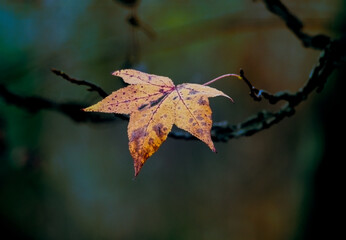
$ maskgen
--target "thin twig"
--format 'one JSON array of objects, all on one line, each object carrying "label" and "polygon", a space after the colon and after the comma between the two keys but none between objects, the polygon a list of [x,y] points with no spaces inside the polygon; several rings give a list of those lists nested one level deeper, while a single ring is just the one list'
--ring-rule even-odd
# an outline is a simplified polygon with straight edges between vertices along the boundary
[{"label": "thin twig", "polygon": [[[211,133],[214,141],[228,141],[229,139],[252,135],[270,127],[295,113],[295,107],[305,100],[314,91],[321,92],[325,83],[335,69],[346,61],[346,39],[342,39],[330,41],[329,37],[322,35],[310,36],[302,31],[303,25],[299,19],[289,12],[285,6],[278,0],[263,0],[269,10],[283,19],[290,30],[303,42],[304,46],[323,50],[317,65],[313,68],[309,77],[305,85],[295,93],[290,93],[286,91],[279,92],[272,94],[264,90],[254,87],[251,82],[245,75],[242,69],[239,74],[250,89],[250,95],[254,100],[259,101],[265,98],[269,103],[274,104],[282,100],[287,102],[278,112],[269,112],[264,110],[244,121],[238,124],[232,125],[226,122],[217,122],[213,124]],[[0,84],[0,97],[10,104],[12,104],[31,112],[35,112],[43,109],[47,109],[57,111],[79,122],[91,122],[96,123],[116,120],[113,118],[103,118],[106,114],[99,115],[80,111],[83,105],[74,103],[66,104],[60,104],[46,99],[34,97],[23,97],[11,92],[4,86]],[[88,86],[90,91],[94,91],[104,98],[108,95],[103,89],[96,85],[83,80],[78,80],[59,70],[52,69],[53,73],[74,84]],[[191,140],[196,139],[191,134],[181,131],[174,131],[169,134],[170,137],[181,139]],[[124,115],[115,115],[124,120],[128,120],[128,117]]]},{"label": "thin twig", "polygon": [[[94,91],[98,93],[102,98],[106,98],[108,95],[103,89],[95,84],[89,82],[84,80],[78,80],[69,76],[69,75],[60,70],[59,70],[52,68],[51,71],[55,74],[62,77],[64,79],[74,84],[86,86],[91,87],[87,90],[90,91]],[[119,118],[123,120],[127,120],[130,118],[126,115],[116,114],[112,114],[117,118]]]},{"label": "thin twig", "polygon": [[330,43],[330,37],[326,36],[327,35],[319,34],[314,36],[310,36],[310,35],[302,31],[303,27],[303,22],[290,12],[286,7],[280,0],[263,0],[268,10],[274,14],[278,16],[285,22],[287,27],[295,34],[298,39],[300,39],[305,47],[310,47],[315,49],[322,50]]},{"label": "thin twig", "polygon": [[241,76],[240,76],[236,74],[226,74],[222,75],[207,82],[203,84],[205,86],[209,85],[214,82],[216,82],[216,81],[226,77],[235,77],[241,80],[242,79]]},{"label": "thin twig", "polygon": [[51,71],[58,76],[59,76],[68,81],[74,84],[86,86],[91,87],[87,90],[90,91],[94,91],[96,92],[103,98],[107,97],[108,95],[102,88],[92,83],[88,82],[84,80],[79,80],[71,77],[62,71],[54,68],[52,68]]},{"label": "thin twig", "polygon": [[[250,96],[257,100],[262,96],[265,99],[269,101],[269,103],[274,104],[282,100],[288,102],[281,109],[276,112],[271,112],[263,110],[252,117],[238,124],[232,125],[226,122],[213,123],[212,138],[215,141],[227,141],[233,138],[238,138],[244,136],[249,136],[268,128],[275,124],[281,122],[284,118],[292,116],[295,112],[295,107],[308,98],[311,93],[315,91],[320,92],[322,89],[328,78],[336,68],[346,61],[346,39],[333,40],[331,43],[322,53],[318,63],[313,69],[305,85],[295,93],[281,92],[271,94],[263,90],[259,90],[253,86],[249,80],[244,75],[243,71],[239,72],[241,76],[250,89]],[[185,132],[177,131],[170,134],[173,138],[190,140],[195,139],[193,136]]]},{"label": "thin twig", "polygon": [[0,85],[0,97],[6,102],[11,105],[17,106],[17,107],[32,113],[35,113],[41,110],[49,110],[53,111],[58,112],[68,117],[77,122],[87,122],[98,123],[114,121],[114,118],[109,117],[105,113],[104,115],[96,114],[92,114],[81,111],[81,109],[86,105],[78,103],[59,103],[46,99],[40,97],[36,97],[32,96],[24,97],[18,94],[16,94],[7,89],[4,85]]}]

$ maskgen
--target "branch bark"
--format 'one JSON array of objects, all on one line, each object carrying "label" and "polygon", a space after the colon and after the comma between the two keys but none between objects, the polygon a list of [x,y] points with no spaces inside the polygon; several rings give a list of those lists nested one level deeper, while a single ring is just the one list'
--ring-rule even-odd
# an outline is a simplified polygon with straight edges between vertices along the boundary
[{"label": "branch bark", "polygon": [[297,38],[301,40],[302,44],[306,47],[310,47],[315,49],[322,50],[330,43],[330,37],[326,36],[327,35],[320,34],[312,36],[302,31],[303,27],[303,23],[299,18],[292,14],[280,0],[263,0],[268,10],[282,19],[285,23],[288,28],[295,34]]},{"label": "branch bark", "polygon": [[[249,136],[268,128],[288,117],[292,116],[295,112],[295,107],[308,98],[311,93],[315,91],[320,92],[328,78],[337,67],[346,61],[346,38],[331,41],[329,37],[321,34],[312,36],[302,31],[303,25],[301,21],[295,16],[278,0],[263,0],[268,10],[282,19],[288,27],[306,47],[323,50],[317,64],[312,70],[304,86],[296,92],[292,93],[285,91],[278,92],[273,94],[261,89],[256,88],[246,76],[243,70],[239,72],[250,91],[249,95],[256,101],[266,100],[271,104],[275,104],[281,101],[287,102],[278,112],[271,112],[264,110],[242,122],[237,124],[229,124],[227,121],[214,123],[211,132],[214,141],[227,141],[233,138],[238,138],[244,136]],[[125,120],[129,120],[128,116],[114,114],[115,118],[105,116],[105,114],[98,114],[86,113],[79,110],[88,104],[68,103],[58,103],[45,99],[37,97],[23,97],[11,92],[4,86],[0,84],[0,95],[7,103],[15,105],[30,112],[36,112],[40,110],[47,109],[59,112],[78,122],[90,122],[94,123],[107,122],[111,122],[118,118]],[[79,80],[71,77],[62,71],[56,69],[52,69],[53,73],[70,82],[77,85],[87,86],[89,91],[97,92],[104,99],[108,94],[100,87],[84,80]],[[196,138],[186,132],[180,131],[172,131],[168,136],[178,139],[192,140]]]},{"label": "branch bark", "polygon": [[41,110],[49,110],[53,111],[58,112],[68,117],[77,122],[85,122],[98,123],[114,121],[114,119],[106,115],[94,114],[87,113],[80,110],[85,106],[84,104],[74,103],[59,103],[46,99],[39,97],[30,96],[28,97],[24,97],[14,93],[7,89],[4,85],[0,85],[0,96],[3,100],[9,104],[25,110],[32,113],[35,113]]}]

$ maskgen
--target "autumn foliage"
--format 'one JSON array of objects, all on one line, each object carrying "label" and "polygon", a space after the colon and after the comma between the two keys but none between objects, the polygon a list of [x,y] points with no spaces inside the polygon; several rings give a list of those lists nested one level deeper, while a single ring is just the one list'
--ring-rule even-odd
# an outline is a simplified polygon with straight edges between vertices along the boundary
[{"label": "autumn foliage", "polygon": [[129,114],[130,118],[128,126],[129,150],[134,160],[135,176],[137,176],[143,165],[150,156],[156,152],[161,145],[166,139],[174,124],[178,127],[188,132],[200,140],[207,144],[210,149],[215,152],[215,148],[210,135],[212,124],[212,111],[209,105],[209,97],[223,96],[232,100],[229,96],[218,90],[207,86],[198,84],[186,83],[175,86],[171,79],[167,77],[144,73],[136,70],[128,69],[124,70],[116,71],[112,75],[121,77],[129,86],[120,89],[114,92],[96,104],[84,109],[86,111],[125,114]]}]

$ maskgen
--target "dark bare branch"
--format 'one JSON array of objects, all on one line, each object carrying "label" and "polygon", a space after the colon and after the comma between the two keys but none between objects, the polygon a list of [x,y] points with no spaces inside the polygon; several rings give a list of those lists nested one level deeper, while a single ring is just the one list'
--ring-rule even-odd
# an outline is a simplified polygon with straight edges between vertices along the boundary
[{"label": "dark bare branch", "polygon": [[[308,98],[309,95],[315,91],[319,93],[322,89],[328,78],[337,67],[346,61],[346,39],[339,39],[331,42],[324,52],[323,51],[319,59],[318,65],[314,67],[305,85],[295,93],[291,93],[283,91],[273,94],[271,94],[263,90],[259,90],[253,86],[249,80],[245,76],[243,71],[239,72],[250,89],[250,96],[259,102],[262,98],[269,101],[269,103],[274,104],[280,101],[286,101],[287,103],[279,111],[275,112],[262,111],[247,120],[238,124],[232,125],[226,122],[214,123],[212,130],[212,137],[214,141],[227,141],[233,138],[238,138],[244,136],[250,136],[258,132],[268,128],[284,119],[284,118],[292,116],[295,112],[295,107]],[[194,139],[194,137],[187,133],[180,131],[178,132],[172,132],[169,136],[179,139]]]},{"label": "dark bare branch", "polygon": [[[225,121],[213,124],[212,131],[212,137],[214,141],[225,141],[243,136],[250,136],[258,132],[268,128],[295,113],[295,107],[308,98],[309,95],[315,91],[320,92],[327,80],[335,69],[346,61],[346,38],[331,41],[327,36],[321,35],[311,36],[302,32],[303,24],[299,19],[289,12],[287,8],[278,0],[264,0],[268,10],[277,15],[284,20],[288,28],[303,42],[304,46],[323,50],[321,55],[317,64],[312,70],[310,75],[307,80],[306,84],[295,93],[291,93],[284,91],[273,94],[261,89],[256,88],[246,76],[243,70],[240,71],[240,75],[249,88],[251,97],[256,101],[266,100],[271,104],[275,104],[281,101],[287,102],[278,112],[261,111],[243,122],[232,125]],[[46,99],[35,97],[22,97],[11,92],[4,86],[0,84],[0,97],[4,99],[7,103],[12,104],[31,112],[35,112],[45,109],[56,111],[65,115],[78,122],[94,122],[92,123],[109,122],[117,119],[106,117],[106,114],[86,113],[80,110],[83,104],[69,103],[56,103]],[[89,91],[94,91],[104,98],[108,95],[101,87],[83,80],[78,80],[59,70],[52,69],[53,73],[74,84],[81,85],[89,87]],[[193,140],[195,138],[187,132],[179,131],[173,131],[168,136],[179,139]],[[128,121],[128,116],[113,114],[118,118]]]},{"label": "dark bare branch", "polygon": [[35,113],[41,110],[49,110],[53,111],[58,112],[68,117],[77,122],[89,122],[96,123],[113,121],[114,119],[106,115],[94,114],[87,113],[80,110],[86,105],[77,103],[58,103],[39,97],[30,96],[28,97],[24,97],[17,94],[13,93],[7,89],[4,85],[0,85],[0,97],[6,102],[11,105],[13,105],[32,113]]},{"label": "dark bare branch", "polygon": [[286,7],[280,0],[263,0],[268,10],[274,14],[278,16],[285,22],[287,26],[302,42],[305,47],[309,47],[320,50],[324,49],[329,43],[330,42],[330,38],[326,35],[320,34],[313,36],[308,35],[310,34],[305,33],[302,31],[303,27],[303,24],[300,19],[291,13]]},{"label": "dark bare branch", "polygon": [[90,87],[88,90],[89,91],[94,91],[96,92],[103,98],[107,97],[108,95],[102,88],[92,83],[88,82],[84,80],[79,80],[71,77],[65,73],[63,71],[52,68],[51,71],[58,76],[59,76],[68,81],[75,84]]}]

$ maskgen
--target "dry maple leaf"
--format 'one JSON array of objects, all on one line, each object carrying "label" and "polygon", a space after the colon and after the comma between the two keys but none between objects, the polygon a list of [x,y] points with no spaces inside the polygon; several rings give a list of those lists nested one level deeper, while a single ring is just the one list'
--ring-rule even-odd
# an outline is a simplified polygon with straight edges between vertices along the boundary
[{"label": "dry maple leaf", "polygon": [[116,71],[112,75],[121,77],[129,86],[120,89],[114,92],[96,104],[84,109],[84,111],[129,114],[130,116],[128,127],[129,149],[134,161],[135,176],[137,176],[144,163],[151,155],[157,151],[160,146],[166,139],[174,124],[178,127],[188,132],[208,145],[211,150],[215,152],[215,148],[211,139],[212,113],[209,103],[208,97],[224,96],[232,100],[229,96],[218,90],[204,85],[226,76],[235,76],[241,78],[237,75],[233,74],[224,75],[203,85],[186,83],[175,86],[170,78],[141,72],[137,70],[128,69]]}]

